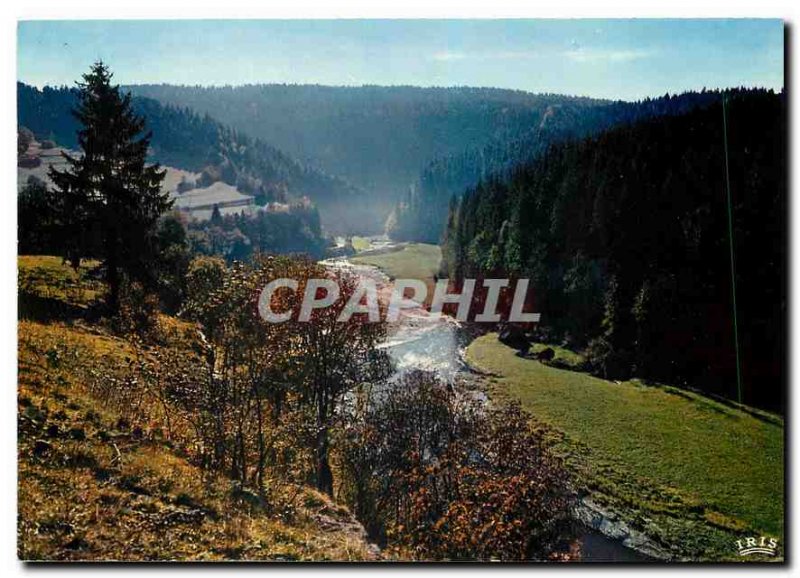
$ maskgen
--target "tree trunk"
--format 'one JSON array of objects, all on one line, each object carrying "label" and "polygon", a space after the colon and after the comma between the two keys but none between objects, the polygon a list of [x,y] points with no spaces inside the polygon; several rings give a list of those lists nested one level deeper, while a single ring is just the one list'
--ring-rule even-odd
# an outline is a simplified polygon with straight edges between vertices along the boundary
[{"label": "tree trunk", "polygon": [[114,316],[119,312],[120,278],[115,256],[112,253],[107,260],[107,274],[106,276],[109,287],[109,291],[107,304],[111,315]]},{"label": "tree trunk", "polygon": [[317,438],[316,459],[317,463],[316,474],[317,489],[333,497],[333,475],[329,463],[329,451],[328,428],[326,426],[320,428]]}]

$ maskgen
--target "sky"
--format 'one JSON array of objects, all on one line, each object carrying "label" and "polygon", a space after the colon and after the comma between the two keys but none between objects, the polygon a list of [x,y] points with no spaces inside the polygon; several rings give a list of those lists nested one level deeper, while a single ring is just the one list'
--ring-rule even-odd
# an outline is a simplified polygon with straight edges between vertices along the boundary
[{"label": "sky", "polygon": [[21,21],[18,25],[18,80],[35,85],[72,85],[98,58],[109,64],[119,84],[159,83],[206,85],[273,83],[351,85],[485,86],[629,100],[695,89],[757,86],[780,90],[784,85],[784,28],[781,20],[638,20],[215,20]]}]

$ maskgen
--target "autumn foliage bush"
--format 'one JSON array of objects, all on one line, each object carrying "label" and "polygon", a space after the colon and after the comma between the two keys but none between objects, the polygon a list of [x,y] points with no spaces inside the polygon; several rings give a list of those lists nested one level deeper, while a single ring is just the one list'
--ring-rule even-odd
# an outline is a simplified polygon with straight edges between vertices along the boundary
[{"label": "autumn foliage bush", "polygon": [[189,265],[183,321],[162,317],[161,341],[136,340],[115,373],[93,381],[93,392],[155,438],[161,439],[211,475],[223,474],[236,482],[242,497],[262,510],[283,514],[292,510],[294,490],[312,484],[347,503],[375,540],[395,551],[399,557],[418,559],[480,559],[523,560],[548,558],[570,534],[571,484],[560,461],[550,453],[529,425],[530,418],[517,405],[487,405],[423,372],[405,373],[387,381],[391,368],[385,352],[378,347],[385,337],[385,327],[378,323],[343,323],[335,321],[356,286],[353,278],[337,277],[342,294],[332,307],[315,311],[309,323],[267,323],[256,312],[263,285],[275,278],[299,279],[298,291],[274,292],[273,311],[297,310],[307,280],[332,274],[316,263],[287,257],[263,257],[250,264],[225,265],[222,261],[204,258]]},{"label": "autumn foliage bush", "polygon": [[473,399],[455,392],[428,374],[417,372],[404,377],[388,391],[376,392],[356,404],[354,419],[347,431],[341,459],[348,473],[348,500],[373,535],[390,545],[407,550],[414,558],[429,559],[531,560],[548,558],[571,530],[570,513],[573,500],[569,480],[561,462],[546,449],[540,437],[529,426],[530,417],[516,405],[483,407]]},{"label": "autumn foliage bush", "polygon": [[[331,431],[339,427],[336,412],[347,392],[363,383],[379,383],[392,370],[386,353],[376,348],[386,334],[384,325],[354,318],[348,323],[337,320],[357,285],[351,275],[328,272],[323,266],[301,258],[258,256],[250,263],[235,263],[228,268],[220,259],[204,257],[196,259],[188,266],[185,301],[182,314],[186,320],[196,323],[194,333],[187,343],[162,347],[141,357],[141,366],[134,369],[151,396],[157,399],[165,417],[170,438],[181,435],[181,442],[198,465],[223,473],[267,499],[275,485],[314,483],[319,490],[332,494],[334,481],[329,459]],[[269,323],[257,313],[261,291],[272,279],[289,278],[298,281],[297,291],[275,291],[270,304],[275,311],[299,310],[308,280],[334,276],[342,294],[330,307],[314,311],[309,322]]]}]

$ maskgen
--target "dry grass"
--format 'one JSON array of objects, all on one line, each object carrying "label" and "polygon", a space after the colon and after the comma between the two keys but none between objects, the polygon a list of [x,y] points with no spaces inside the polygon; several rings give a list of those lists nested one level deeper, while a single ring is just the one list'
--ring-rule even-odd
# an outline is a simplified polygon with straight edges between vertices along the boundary
[{"label": "dry grass", "polygon": [[[112,399],[95,397],[97,391],[107,391],[109,382],[125,386],[117,378],[138,352],[132,343],[82,320],[19,321],[18,329],[18,556],[26,560],[370,560],[380,556],[366,541],[361,527],[348,512],[307,487],[287,486],[270,491],[270,501],[237,489],[229,479],[206,472],[186,460],[181,448],[168,439],[157,411],[146,407],[138,412],[123,414]],[[75,279],[54,257],[21,257],[20,273],[36,279],[31,285],[58,301],[75,297],[58,288],[59,279],[80,284],[80,271]],[[194,326],[172,318],[159,319],[164,338],[178,344],[188,341]],[[87,293],[81,293],[74,305],[87,305]]]}]

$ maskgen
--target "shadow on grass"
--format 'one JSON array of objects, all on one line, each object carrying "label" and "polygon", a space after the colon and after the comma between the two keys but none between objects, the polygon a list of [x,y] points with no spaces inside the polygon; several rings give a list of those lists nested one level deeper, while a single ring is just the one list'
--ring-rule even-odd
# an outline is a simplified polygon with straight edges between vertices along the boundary
[{"label": "shadow on grass", "polygon": [[93,320],[100,316],[100,305],[96,304],[88,307],[75,305],[56,298],[42,296],[24,291],[20,291],[18,295],[18,319],[41,322],[58,321]]}]

